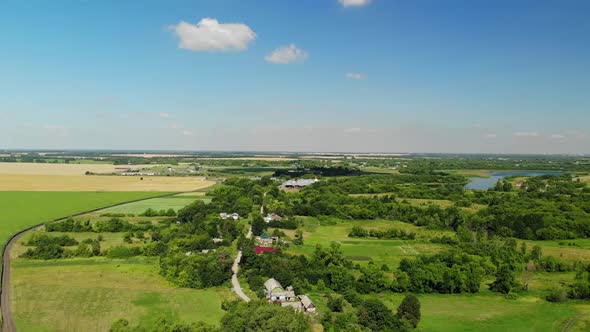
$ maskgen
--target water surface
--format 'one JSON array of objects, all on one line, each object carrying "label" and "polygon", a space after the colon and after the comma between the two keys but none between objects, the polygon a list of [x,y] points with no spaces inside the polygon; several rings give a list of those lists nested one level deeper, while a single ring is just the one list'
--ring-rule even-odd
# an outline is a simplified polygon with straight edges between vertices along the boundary
[{"label": "water surface", "polygon": [[469,178],[470,182],[466,185],[466,189],[486,190],[493,187],[498,181],[507,177],[514,176],[531,176],[554,175],[559,175],[562,173],[558,171],[499,171],[490,173],[490,178],[485,178],[477,177]]}]

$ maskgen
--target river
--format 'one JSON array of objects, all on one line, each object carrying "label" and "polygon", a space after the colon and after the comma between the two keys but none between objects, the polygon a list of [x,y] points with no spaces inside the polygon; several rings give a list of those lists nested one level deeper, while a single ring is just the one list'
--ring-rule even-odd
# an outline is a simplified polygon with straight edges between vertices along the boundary
[{"label": "river", "polygon": [[498,181],[504,178],[512,176],[531,176],[554,175],[559,175],[563,172],[555,171],[499,171],[490,173],[490,178],[485,178],[477,177],[469,178],[470,182],[466,185],[466,189],[486,190],[493,187]]}]

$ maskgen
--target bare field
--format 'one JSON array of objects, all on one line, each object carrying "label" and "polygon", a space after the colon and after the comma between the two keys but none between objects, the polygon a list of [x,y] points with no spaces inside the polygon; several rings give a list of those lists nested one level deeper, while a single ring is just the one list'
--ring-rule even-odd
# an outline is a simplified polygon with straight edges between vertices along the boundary
[{"label": "bare field", "polygon": [[290,161],[297,160],[293,158],[281,156],[270,156],[258,155],[242,157],[203,157],[187,155],[177,154],[114,154],[113,156],[133,157],[146,158],[148,159],[153,158],[158,158],[181,157],[189,157],[202,160],[242,160],[265,161]]},{"label": "bare field", "polygon": [[216,183],[208,180],[202,177],[144,177],[141,181],[141,177],[111,176],[58,175],[40,175],[18,174],[0,174],[0,191],[68,191],[91,192],[103,191],[136,192],[172,192],[189,191],[203,189]]},{"label": "bare field", "polygon": [[247,160],[256,161],[291,161],[298,160],[294,158],[284,157],[279,157],[281,156],[273,157],[257,156],[253,156],[251,157],[232,157],[224,158],[220,157],[206,158],[199,158],[197,159],[204,160],[234,160],[241,161],[239,160],[249,161]]},{"label": "bare field", "polygon": [[112,173],[116,171],[120,171],[123,168],[140,169],[157,166],[158,165],[128,165],[94,164],[57,164],[35,163],[0,163],[0,174],[11,174],[34,175],[83,175],[88,171],[95,173]]}]

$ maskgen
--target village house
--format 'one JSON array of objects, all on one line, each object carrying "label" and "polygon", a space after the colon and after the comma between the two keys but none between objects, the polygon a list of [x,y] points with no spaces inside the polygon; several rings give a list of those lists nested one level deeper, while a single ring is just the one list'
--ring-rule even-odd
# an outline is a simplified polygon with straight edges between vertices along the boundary
[{"label": "village house", "polygon": [[264,287],[265,296],[268,301],[274,303],[280,303],[282,307],[291,307],[298,311],[311,314],[316,312],[316,306],[307,295],[303,295],[297,296],[294,291],[294,289],[290,286],[285,289],[283,289],[280,283],[272,277],[265,282]]},{"label": "village house", "polygon": [[238,220],[240,216],[238,215],[240,214],[234,213],[230,214],[223,212],[224,213],[220,213],[219,215],[221,219],[225,220],[229,218],[231,218],[235,220]]},{"label": "village house", "polygon": [[300,295],[299,298],[304,312],[307,313],[314,313],[316,312],[316,308],[315,304],[311,301],[307,295]]},{"label": "village house", "polygon": [[275,221],[279,222],[282,221],[282,217],[274,213],[270,213],[272,214],[268,214],[265,218],[264,216],[264,220],[266,223],[270,223],[271,221]]},{"label": "village house", "polygon": [[279,302],[292,302],[298,300],[292,287],[290,286],[284,289],[278,281],[273,278],[266,280],[264,285],[265,295],[267,300],[274,302],[278,301]]},{"label": "village house", "polygon": [[279,238],[275,236],[270,236],[267,232],[263,232],[261,235],[256,237],[256,241],[259,246],[266,247],[270,247],[274,244],[278,242]]}]

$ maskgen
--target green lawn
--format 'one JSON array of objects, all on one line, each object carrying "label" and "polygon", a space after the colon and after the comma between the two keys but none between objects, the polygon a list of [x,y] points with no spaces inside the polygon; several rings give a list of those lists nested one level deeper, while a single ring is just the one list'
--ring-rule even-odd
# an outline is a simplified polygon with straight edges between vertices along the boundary
[{"label": "green lawn", "polygon": [[158,274],[159,269],[157,258],[137,257],[123,260],[112,260],[104,258],[74,259],[43,261],[17,259],[12,262],[12,281],[11,285],[13,313],[18,331],[107,331],[113,322],[122,318],[128,319],[132,325],[142,322],[148,324],[162,317],[187,322],[201,321],[217,325],[223,314],[221,301],[234,298],[228,287],[213,288],[205,290],[186,289],[174,287]]},{"label": "green lawn", "polygon": [[82,212],[123,202],[152,197],[164,194],[156,192],[46,192],[0,192],[0,237],[0,248],[4,246],[11,236],[26,228],[55,219],[65,217]]}]

